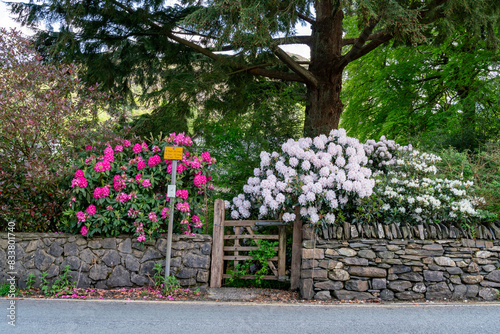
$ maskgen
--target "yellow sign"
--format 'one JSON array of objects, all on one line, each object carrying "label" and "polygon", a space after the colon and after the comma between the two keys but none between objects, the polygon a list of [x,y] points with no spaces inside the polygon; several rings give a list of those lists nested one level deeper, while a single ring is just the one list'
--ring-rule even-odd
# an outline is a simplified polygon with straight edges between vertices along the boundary
[{"label": "yellow sign", "polygon": [[181,147],[165,147],[164,155],[164,159],[175,160],[182,160],[183,150],[183,148]]}]

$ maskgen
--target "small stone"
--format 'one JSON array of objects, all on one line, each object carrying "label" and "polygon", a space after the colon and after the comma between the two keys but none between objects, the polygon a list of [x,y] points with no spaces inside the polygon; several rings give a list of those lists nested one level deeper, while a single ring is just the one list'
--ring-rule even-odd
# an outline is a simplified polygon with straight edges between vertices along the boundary
[{"label": "small stone", "polygon": [[101,241],[95,240],[89,240],[88,243],[88,247],[94,249],[98,249],[102,247],[102,246],[100,242]]},{"label": "small stone", "polygon": [[203,243],[200,247],[201,254],[206,255],[210,255],[211,251],[211,244],[207,242],[205,243]]},{"label": "small stone", "polygon": [[121,258],[119,254],[116,250],[108,250],[110,251],[106,251],[106,252],[102,258],[102,260],[107,266],[112,267],[119,265],[121,262]]},{"label": "small stone", "polygon": [[365,300],[372,299],[376,298],[370,293],[366,292],[360,292],[345,290],[336,290],[335,292],[334,290],[334,295],[337,299],[342,300]]},{"label": "small stone", "polygon": [[455,261],[448,257],[443,256],[439,257],[433,258],[437,265],[451,267],[456,267]]},{"label": "small stone", "polygon": [[406,273],[398,275],[399,279],[415,282],[419,282],[423,281],[423,279],[422,275],[416,272],[409,272],[411,273]]},{"label": "small stone", "polygon": [[479,296],[485,300],[488,301],[498,300],[499,293],[496,289],[488,287],[481,287],[479,290]]},{"label": "small stone", "polygon": [[74,256],[69,256],[62,262],[61,267],[64,270],[66,266],[69,266],[69,269],[72,270],[78,270],[80,267],[80,260],[78,257]]},{"label": "small stone", "polygon": [[466,297],[471,298],[473,298],[477,296],[479,291],[479,287],[476,285],[467,285],[467,290]]},{"label": "small stone", "polygon": [[323,249],[302,249],[302,259],[323,259],[325,254]]},{"label": "small stone", "polygon": [[306,259],[302,260],[302,269],[308,269],[317,268],[319,265],[319,261],[315,260],[304,260]]},{"label": "small stone", "polygon": [[377,290],[382,290],[387,288],[387,280],[383,278],[373,278],[372,281],[372,289]]},{"label": "small stone", "polygon": [[131,245],[131,240],[130,238],[126,238],[120,243],[118,247],[118,251],[122,253],[131,253],[132,250]]},{"label": "small stone", "polygon": [[326,249],[325,252],[325,256],[331,257],[340,255],[333,249]]},{"label": "small stone", "polygon": [[97,281],[98,280],[103,280],[107,278],[109,273],[110,274],[111,274],[111,270],[106,266],[102,265],[94,265],[90,270],[89,277],[93,280]]},{"label": "small stone", "polygon": [[127,254],[125,258],[125,267],[129,270],[135,272],[137,272],[138,271],[140,267],[140,263],[139,262],[135,257],[130,254]]},{"label": "small stone", "polygon": [[350,265],[364,266],[368,266],[369,263],[367,259],[364,258],[348,257],[344,259],[345,264]]},{"label": "small stone", "polygon": [[163,257],[163,256],[158,250],[149,248],[151,249],[147,249],[144,255],[140,261],[142,263],[146,261],[157,259],[162,259]]},{"label": "small stone", "polygon": [[436,282],[443,281],[444,279],[443,272],[439,271],[424,270],[423,272],[425,280],[427,281]]},{"label": "small stone", "polygon": [[75,243],[68,243],[64,245],[64,255],[67,256],[76,256],[78,255],[78,251],[77,244]]},{"label": "small stone", "polygon": [[350,276],[348,272],[342,269],[335,269],[328,273],[328,278],[335,281],[348,281],[350,278]]},{"label": "small stone", "polygon": [[465,274],[461,276],[462,281],[467,284],[476,284],[480,283],[483,279],[483,276],[481,275],[477,275]]},{"label": "small stone", "polygon": [[55,243],[53,243],[49,248],[48,252],[52,255],[52,256],[57,257],[61,256],[63,253],[63,248],[58,245]]},{"label": "small stone", "polygon": [[331,295],[329,291],[320,291],[315,294],[314,299],[319,300],[329,300],[331,299]]},{"label": "small stone", "polygon": [[468,266],[466,262],[462,260],[457,262],[457,266],[461,268],[464,268]]},{"label": "small stone", "polygon": [[137,273],[132,273],[131,276],[131,282],[137,285],[138,286],[143,286],[149,282],[149,279],[146,277],[141,275],[135,274]]},{"label": "small stone", "polygon": [[422,299],[424,298],[424,294],[415,292],[413,291],[402,291],[404,292],[399,292],[395,294],[396,298],[400,300],[413,300]]},{"label": "small stone", "polygon": [[396,265],[389,269],[388,273],[391,274],[400,274],[404,273],[409,272],[411,271],[411,267],[403,265]]},{"label": "small stone", "polygon": [[485,265],[482,267],[485,272],[491,272],[495,270],[496,268],[496,266],[489,264],[490,265]]},{"label": "small stone", "polygon": [[305,279],[310,278],[327,278],[327,270],[321,269],[313,269],[311,270],[302,270],[301,273],[301,278]]},{"label": "small stone", "polygon": [[351,257],[356,256],[357,252],[355,250],[348,248],[341,248],[337,250],[337,251],[339,255],[344,256]]},{"label": "small stone", "polygon": [[477,263],[473,262],[471,262],[468,266],[466,270],[467,272],[472,273],[479,273],[480,271],[480,269]]},{"label": "small stone", "polygon": [[119,265],[117,266],[116,266],[111,275],[107,281],[107,284],[110,288],[115,287],[125,287],[132,286],[132,284],[130,280],[130,274],[123,266]]},{"label": "small stone", "polygon": [[394,292],[388,289],[384,289],[386,290],[382,290],[380,294],[380,298],[385,301],[390,301],[394,300]]},{"label": "small stone", "polygon": [[425,284],[421,282],[419,282],[414,285],[412,289],[414,292],[421,293],[425,293],[427,290],[427,288]]},{"label": "small stone", "polygon": [[349,274],[354,276],[371,277],[385,278],[387,276],[387,272],[385,269],[372,267],[351,267],[349,270]]},{"label": "small stone", "polygon": [[439,244],[428,244],[423,246],[422,249],[433,251],[441,251],[443,250],[443,246]]},{"label": "small stone", "polygon": [[323,290],[339,290],[343,288],[343,283],[340,281],[335,281],[327,280],[329,281],[319,282],[315,284],[314,283],[314,287]]},{"label": "small stone", "polygon": [[463,270],[461,268],[457,267],[447,267],[446,269],[449,274],[454,275],[459,275],[463,274]]},{"label": "small stone", "polygon": [[412,287],[412,283],[408,281],[392,281],[388,283],[388,288],[394,291],[403,291],[408,289]]},{"label": "small stone", "polygon": [[345,288],[346,290],[359,291],[364,292],[362,291],[367,291],[369,287],[368,286],[368,282],[363,280],[350,280],[345,283]]},{"label": "small stone", "polygon": [[308,300],[312,299],[314,295],[313,286],[313,279],[301,279],[299,284],[299,288],[301,297],[307,300]]},{"label": "small stone", "polygon": [[467,291],[467,287],[464,285],[455,285],[452,297],[454,299],[464,299],[466,295]]},{"label": "small stone", "polygon": [[427,287],[426,298],[429,299],[442,299],[446,298],[448,299],[452,297],[452,293],[449,288],[448,286],[445,282],[441,282]]},{"label": "small stone", "polygon": [[80,252],[80,256],[79,256],[82,261],[88,264],[91,264],[97,262],[97,258],[91,250],[87,248],[85,248]]},{"label": "small stone", "polygon": [[184,258],[183,262],[185,266],[194,268],[198,268],[209,269],[210,267],[210,258],[209,256],[197,255],[190,253],[188,253]]},{"label": "small stone", "polygon": [[376,257],[376,253],[371,250],[361,250],[358,252],[358,256],[362,258],[371,259],[375,259]]},{"label": "small stone", "polygon": [[492,270],[485,278],[485,279],[496,282],[500,282],[500,270]]},{"label": "small stone", "polygon": [[491,256],[496,255],[492,252],[488,251],[477,251],[475,255],[476,255],[477,258],[480,258],[485,259],[489,257],[493,257]]},{"label": "small stone", "polygon": [[383,259],[393,259],[394,257],[394,253],[390,251],[383,251],[378,253],[378,256]]},{"label": "small stone", "polygon": [[461,278],[460,280],[460,276],[456,275],[451,275],[449,279],[451,283],[457,285],[461,285],[462,283]]},{"label": "small stone", "polygon": [[183,268],[175,275],[177,278],[181,278],[183,279],[188,278],[192,278],[196,276],[198,270],[193,268]]},{"label": "small stone", "polygon": [[209,271],[205,270],[199,270],[197,275],[196,278],[197,282],[203,283],[207,283],[209,279]]},{"label": "small stone", "polygon": [[102,248],[107,249],[116,249],[116,239],[114,238],[105,238],[103,239],[102,240]]}]

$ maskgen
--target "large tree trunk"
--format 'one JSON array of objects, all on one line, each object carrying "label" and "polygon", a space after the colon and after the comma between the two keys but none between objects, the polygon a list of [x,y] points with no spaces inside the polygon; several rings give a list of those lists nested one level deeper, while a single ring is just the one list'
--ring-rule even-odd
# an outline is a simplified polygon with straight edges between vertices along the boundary
[{"label": "large tree trunk", "polygon": [[340,96],[342,81],[342,74],[343,68],[337,65],[341,59],[342,43],[342,30],[343,12],[341,6],[331,1],[317,1],[315,6],[316,12],[316,24],[313,28],[313,38],[311,50],[311,59],[309,70],[315,75],[318,80],[318,85],[307,84],[307,100],[305,124],[304,132],[306,136],[315,136],[322,133],[327,134],[333,129],[338,128],[341,114],[343,110],[343,106]]}]

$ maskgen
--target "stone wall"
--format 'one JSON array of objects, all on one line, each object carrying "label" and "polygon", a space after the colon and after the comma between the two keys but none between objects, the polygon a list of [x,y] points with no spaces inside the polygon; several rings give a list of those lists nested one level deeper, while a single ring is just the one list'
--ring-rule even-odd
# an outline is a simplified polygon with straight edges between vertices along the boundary
[{"label": "stone wall", "polygon": [[[129,236],[121,236],[110,238],[95,238],[87,239],[76,235],[49,233],[42,234],[28,233],[15,233],[16,255],[15,270],[18,280],[18,286],[24,289],[26,277],[32,272],[37,279],[36,285],[40,284],[39,278],[42,272],[47,272],[47,279],[51,284],[68,264],[71,274],[78,287],[112,288],[129,287],[138,287],[151,285],[154,272],[153,268],[155,263],[161,262],[164,268],[167,239],[159,239],[155,242],[148,242],[142,245]],[[206,286],[209,280],[210,260],[212,238],[208,235],[198,235],[192,236],[174,235],[171,256],[171,273],[175,275],[182,286]],[[7,233],[0,233],[0,280],[3,284],[6,280],[8,270],[6,253],[8,244]]]},{"label": "stone wall", "polygon": [[331,299],[350,300],[365,300],[379,298],[383,300],[418,300],[451,299],[462,300],[472,298],[487,300],[497,300],[500,286],[500,248],[498,240],[491,241],[466,239],[454,239],[432,240],[358,238],[345,240],[325,239],[322,232],[320,238],[313,229],[305,225],[303,231],[302,258],[300,291],[303,298],[325,300]]}]

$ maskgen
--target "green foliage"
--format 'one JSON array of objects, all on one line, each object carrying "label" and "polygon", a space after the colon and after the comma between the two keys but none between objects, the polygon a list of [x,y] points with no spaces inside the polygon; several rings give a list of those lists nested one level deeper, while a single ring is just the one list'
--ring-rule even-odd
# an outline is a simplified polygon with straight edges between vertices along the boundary
[{"label": "green foliage", "polygon": [[70,273],[69,265],[66,265],[62,272],[62,274],[56,279],[52,285],[50,285],[46,277],[48,272],[42,272],[40,277],[41,281],[41,285],[40,285],[42,292],[46,295],[57,295],[63,293],[76,287],[76,282],[71,281],[72,277]]},{"label": "green foliage", "polygon": [[0,296],[8,296],[10,293],[10,287],[11,287],[10,283],[7,282],[0,286]]},{"label": "green foliage", "polygon": [[153,270],[155,271],[153,278],[154,283],[154,287],[161,290],[165,296],[172,295],[176,291],[181,289],[179,282],[176,277],[172,275],[166,277],[161,274],[162,270],[162,263],[155,263]]},{"label": "green foliage", "polygon": [[[235,266],[234,270],[228,270],[228,274],[232,275],[232,277],[228,279],[228,284],[232,284],[237,279],[245,275],[255,275],[255,279],[250,282],[257,284],[255,286],[262,286],[262,277],[269,274],[269,260],[277,255],[275,248],[278,247],[278,242],[273,242],[261,239],[253,240],[258,247],[258,248],[249,251],[249,255],[253,258]],[[250,273],[250,266],[256,265],[258,269],[255,273]]]},{"label": "green foliage", "polygon": [[27,276],[25,281],[26,285],[26,289],[28,290],[32,289],[35,282],[35,277],[33,273],[29,273],[29,275]]}]

